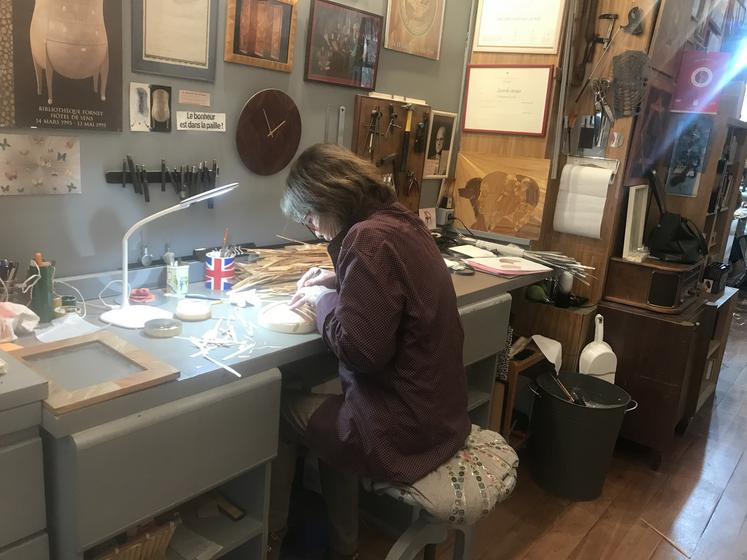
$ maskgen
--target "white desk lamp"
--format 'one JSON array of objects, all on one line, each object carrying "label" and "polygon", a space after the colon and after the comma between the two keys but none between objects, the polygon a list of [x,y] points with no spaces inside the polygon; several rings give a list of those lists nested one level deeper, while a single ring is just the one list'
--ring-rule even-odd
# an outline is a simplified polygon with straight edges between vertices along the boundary
[{"label": "white desk lamp", "polygon": [[101,316],[101,320],[116,326],[133,329],[142,328],[148,320],[161,318],[172,318],[172,313],[161,308],[144,305],[131,305],[129,301],[129,291],[127,282],[128,274],[128,238],[140,227],[165,215],[185,209],[196,203],[211,199],[229,192],[237,187],[239,183],[233,183],[221,186],[190,197],[173,206],[146,217],[135,224],[127,230],[122,239],[122,302],[119,308],[108,311]]}]

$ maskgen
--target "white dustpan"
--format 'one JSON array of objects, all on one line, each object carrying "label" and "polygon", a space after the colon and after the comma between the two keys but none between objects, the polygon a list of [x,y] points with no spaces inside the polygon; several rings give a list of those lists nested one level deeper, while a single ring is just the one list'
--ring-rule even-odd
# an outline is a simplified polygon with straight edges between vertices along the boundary
[{"label": "white dustpan", "polygon": [[603,341],[604,320],[602,315],[597,314],[595,318],[595,339],[584,348],[580,356],[579,363],[579,373],[592,375],[614,384],[615,375],[617,364],[617,358],[610,345]]}]

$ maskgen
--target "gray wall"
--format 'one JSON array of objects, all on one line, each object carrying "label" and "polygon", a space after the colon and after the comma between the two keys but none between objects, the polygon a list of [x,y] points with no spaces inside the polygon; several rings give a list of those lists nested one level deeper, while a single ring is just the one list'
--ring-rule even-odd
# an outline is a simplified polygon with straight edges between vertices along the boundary
[{"label": "gray wall", "polygon": [[[303,81],[303,71],[310,0],[300,0],[294,66],[292,74],[222,62],[226,1],[220,0],[216,83],[182,80],[130,72],[130,2],[123,2],[124,74],[123,120],[126,128],[129,121],[128,96],[130,80],[172,86],[175,97],[179,88],[211,92],[213,106],[204,110],[227,113],[227,133],[188,132],[154,133],[96,133],[84,131],[48,131],[52,134],[72,134],[80,137],[83,195],[0,198],[0,256],[25,262],[38,250],[57,263],[58,277],[118,269],[120,260],[120,238],[127,228],[144,216],[175,203],[173,191],[162,194],[151,186],[151,204],[147,204],[131,190],[105,183],[103,172],[120,169],[123,156],[128,153],[151,170],[159,169],[162,157],[172,164],[217,159],[221,166],[220,183],[239,181],[241,189],[216,202],[214,211],[202,205],[174,214],[146,226],[130,240],[130,261],[136,260],[144,242],[155,256],[161,255],[167,242],[178,255],[189,255],[194,247],[220,245],[224,228],[229,226],[233,240],[264,245],[278,243],[277,233],[301,240],[311,236],[303,227],[286,221],[278,207],[287,171],[268,177],[258,177],[244,168],[235,149],[235,125],[242,106],[253,93],[264,88],[281,88],[294,98],[302,115],[303,131],[300,149],[324,140],[326,110],[330,107],[330,140],[335,138],[337,106],[347,106],[345,142],[351,144],[355,89]],[[440,62],[382,49],[376,90],[426,99],[434,109],[457,112],[460,104],[460,88],[464,67],[464,53],[469,24],[469,1],[447,0]],[[347,5],[385,15],[387,0],[340,0]],[[434,205],[439,183],[426,181],[421,207]],[[190,109],[174,104],[172,111]]]}]

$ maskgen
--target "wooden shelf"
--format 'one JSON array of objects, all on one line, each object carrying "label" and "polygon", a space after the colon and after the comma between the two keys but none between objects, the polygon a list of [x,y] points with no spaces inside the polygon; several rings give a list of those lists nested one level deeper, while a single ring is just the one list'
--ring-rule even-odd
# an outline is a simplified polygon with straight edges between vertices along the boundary
[{"label": "wooden shelf", "polygon": [[471,411],[486,403],[490,401],[491,395],[487,393],[480,391],[470,389],[468,392],[468,411]]},{"label": "wooden shelf", "polygon": [[[258,520],[247,515],[238,521],[233,521],[221,513],[213,517],[200,519],[191,511],[185,511],[183,515],[184,525],[196,533],[222,546],[222,550],[213,558],[220,558],[252,539],[262,534],[264,525]],[[166,556],[167,560],[180,560],[180,556],[169,549]]]}]

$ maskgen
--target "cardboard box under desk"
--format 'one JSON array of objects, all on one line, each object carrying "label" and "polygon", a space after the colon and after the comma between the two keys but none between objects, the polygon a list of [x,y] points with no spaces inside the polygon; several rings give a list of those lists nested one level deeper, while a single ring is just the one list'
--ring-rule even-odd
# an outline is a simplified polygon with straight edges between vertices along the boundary
[{"label": "cardboard box under desk", "polygon": [[579,357],[585,345],[593,339],[594,329],[594,318],[597,312],[597,305],[578,308],[561,308],[548,304],[535,303],[524,299],[523,292],[515,296],[512,305],[510,323],[514,331],[515,336],[531,336],[537,334],[556,340],[562,344],[563,352],[562,357],[561,372],[577,372]]}]

